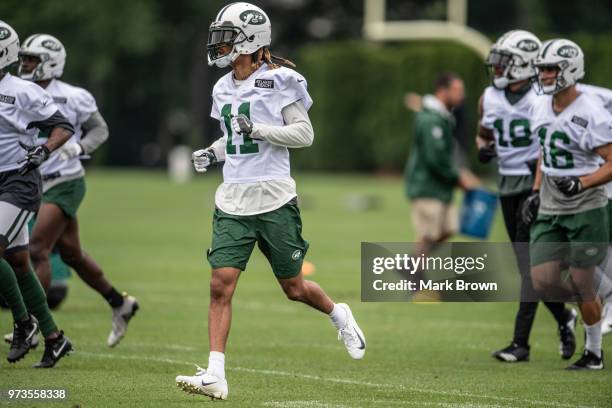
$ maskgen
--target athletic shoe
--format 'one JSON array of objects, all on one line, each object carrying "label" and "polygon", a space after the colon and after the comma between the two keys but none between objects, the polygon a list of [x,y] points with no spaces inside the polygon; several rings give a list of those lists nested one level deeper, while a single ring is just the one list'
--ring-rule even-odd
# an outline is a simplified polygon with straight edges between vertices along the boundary
[{"label": "athletic shoe", "polygon": [[364,334],[357,324],[348,305],[343,303],[337,304],[346,311],[346,323],[344,327],[338,330],[338,340],[342,340],[350,356],[354,359],[360,359],[364,356],[366,348],[366,343]]},{"label": "athletic shoe", "polygon": [[575,330],[577,317],[577,313],[574,308],[570,308],[569,311],[570,316],[565,324],[559,327],[560,344],[559,348],[560,354],[564,360],[570,359],[574,355],[576,348]]},{"label": "athletic shoe", "polygon": [[[37,331],[32,337],[30,348],[34,349],[38,346],[39,342],[39,335]],[[7,333],[9,334],[5,334],[3,338],[4,340],[7,344],[11,344],[12,342],[13,337],[13,333]]]},{"label": "athletic shoe", "polygon": [[529,361],[529,347],[519,345],[513,342],[507,347],[503,349],[493,352],[492,356],[500,361],[507,362],[514,362]]},{"label": "athletic shoe", "polygon": [[34,316],[30,315],[28,321],[24,322],[14,322],[14,330],[11,339],[10,349],[7,358],[8,362],[15,363],[24,357],[32,347],[32,341],[35,335],[37,334],[39,327],[37,319]]},{"label": "athletic shoe", "polygon": [[52,368],[64,356],[69,354],[73,349],[72,345],[69,339],[64,334],[61,330],[59,337],[51,340],[45,340],[45,350],[41,362],[33,366],[35,368]]},{"label": "athletic shoe", "polygon": [[604,304],[604,306],[602,314],[602,335],[606,335],[607,334],[612,333],[612,302],[608,302]]},{"label": "athletic shoe", "polygon": [[196,365],[197,370],[195,376],[184,376],[180,375],[176,377],[176,383],[179,388],[184,391],[191,394],[198,394],[203,395],[216,399],[226,400],[228,393],[228,385],[226,379],[222,379],[214,375],[207,373],[206,370]]},{"label": "athletic shoe", "polygon": [[108,337],[107,341],[108,347],[113,347],[117,345],[125,335],[129,321],[136,313],[139,308],[139,304],[135,298],[124,293],[123,296],[124,300],[123,304],[119,307],[111,309],[113,313],[112,322],[112,329]]},{"label": "athletic shoe", "polygon": [[597,357],[594,353],[584,348],[581,358],[573,364],[565,368],[568,370],[600,370],[604,368],[603,357],[603,349],[601,352],[601,357]]}]

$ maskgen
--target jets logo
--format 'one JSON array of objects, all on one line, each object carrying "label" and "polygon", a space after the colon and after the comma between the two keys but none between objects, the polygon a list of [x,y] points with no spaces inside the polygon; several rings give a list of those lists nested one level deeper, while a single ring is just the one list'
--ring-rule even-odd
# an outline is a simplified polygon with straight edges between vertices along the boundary
[{"label": "jets logo", "polygon": [[569,45],[565,45],[565,46],[560,47],[557,53],[559,56],[567,58],[573,58],[578,56],[579,52],[577,48],[573,46]]},{"label": "jets logo", "polygon": [[0,27],[0,40],[4,40],[10,37],[10,31],[5,27]]},{"label": "jets logo", "polygon": [[538,50],[539,46],[538,46],[537,42],[534,41],[530,39],[525,39],[518,42],[517,47],[518,48],[524,51],[528,52],[532,52]]},{"label": "jets logo", "polygon": [[293,252],[292,257],[291,255],[292,260],[296,261],[300,259],[302,255],[302,251],[301,250],[297,250]]},{"label": "jets logo", "polygon": [[246,25],[251,24],[255,25],[259,25],[264,24],[267,20],[265,16],[260,12],[256,10],[248,10],[243,12],[242,12],[239,17],[245,24]]},{"label": "jets logo", "polygon": [[45,48],[46,48],[52,51],[59,51],[61,50],[61,46],[56,42],[51,40],[44,40],[41,45]]}]

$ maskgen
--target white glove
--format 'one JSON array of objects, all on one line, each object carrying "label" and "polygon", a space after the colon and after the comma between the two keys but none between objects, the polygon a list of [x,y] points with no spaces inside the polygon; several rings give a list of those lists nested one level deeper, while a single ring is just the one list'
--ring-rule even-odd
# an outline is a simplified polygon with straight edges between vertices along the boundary
[{"label": "white glove", "polygon": [[69,142],[62,145],[58,150],[59,157],[61,161],[66,161],[71,159],[77,157],[81,156],[84,152],[82,147],[79,143],[75,142]]},{"label": "white glove", "polygon": [[206,172],[208,167],[217,162],[216,156],[212,147],[207,149],[202,149],[192,152],[192,160],[194,167],[197,172],[202,173]]},{"label": "white glove", "polygon": [[253,124],[251,120],[247,116],[243,114],[232,116],[231,122],[234,132],[243,134],[248,135],[252,132],[253,128]]}]

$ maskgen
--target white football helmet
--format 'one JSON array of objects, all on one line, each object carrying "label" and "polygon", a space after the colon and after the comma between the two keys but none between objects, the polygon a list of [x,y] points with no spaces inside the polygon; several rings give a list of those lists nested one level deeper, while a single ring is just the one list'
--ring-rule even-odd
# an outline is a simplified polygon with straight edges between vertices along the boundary
[{"label": "white football helmet", "polygon": [[[544,43],[538,56],[534,61],[534,66],[538,74],[538,91],[545,94],[554,94],[566,88],[575,84],[584,77],[584,54],[580,47],[572,41],[565,39],[555,39],[549,40]],[[544,85],[540,77],[540,70],[544,67],[556,67],[558,71],[555,81],[549,85]]]},{"label": "white football helmet", "polygon": [[[210,26],[207,48],[209,66],[215,65],[220,68],[227,67],[241,54],[252,54],[262,47],[271,45],[271,24],[267,15],[261,8],[245,2],[235,2],[222,8]],[[227,53],[222,53],[221,48],[225,46],[230,46],[232,50]]]},{"label": "white football helmet", "polygon": [[24,72],[21,62],[18,70],[18,75],[23,79],[31,81],[43,81],[62,77],[66,59],[66,52],[62,43],[56,38],[47,34],[34,34],[27,38],[23,43],[19,52],[19,56],[32,56],[40,58],[40,62],[32,72],[28,73]]},{"label": "white football helmet", "polygon": [[532,33],[522,30],[513,30],[506,33],[493,44],[487,58],[486,63],[490,73],[494,87],[501,89],[506,88],[509,84],[514,83],[535,77],[536,72],[531,63],[537,56],[541,46],[540,40]]},{"label": "white football helmet", "polygon": [[12,27],[3,21],[0,20],[0,70],[18,61],[19,41],[17,33]]}]

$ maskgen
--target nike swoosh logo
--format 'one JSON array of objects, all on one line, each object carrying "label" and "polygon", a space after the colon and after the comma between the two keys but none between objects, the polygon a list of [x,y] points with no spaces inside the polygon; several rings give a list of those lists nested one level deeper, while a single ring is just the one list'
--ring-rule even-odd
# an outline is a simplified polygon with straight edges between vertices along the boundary
[{"label": "nike swoosh logo", "polygon": [[217,383],[217,381],[213,381],[213,382],[206,383],[203,381],[201,382],[202,386],[206,386]]},{"label": "nike swoosh logo", "polygon": [[61,347],[56,351],[52,351],[52,355],[53,355],[55,359],[60,358],[58,357],[62,354],[61,353],[67,344],[67,342],[65,339]]},{"label": "nike swoosh logo", "polygon": [[305,81],[303,80],[299,80],[298,78],[297,82],[300,83]]},{"label": "nike swoosh logo", "polygon": [[355,333],[356,333],[359,340],[361,344],[362,345],[358,348],[361,350],[364,350],[365,348],[365,343],[361,336],[360,335],[356,330]]}]

